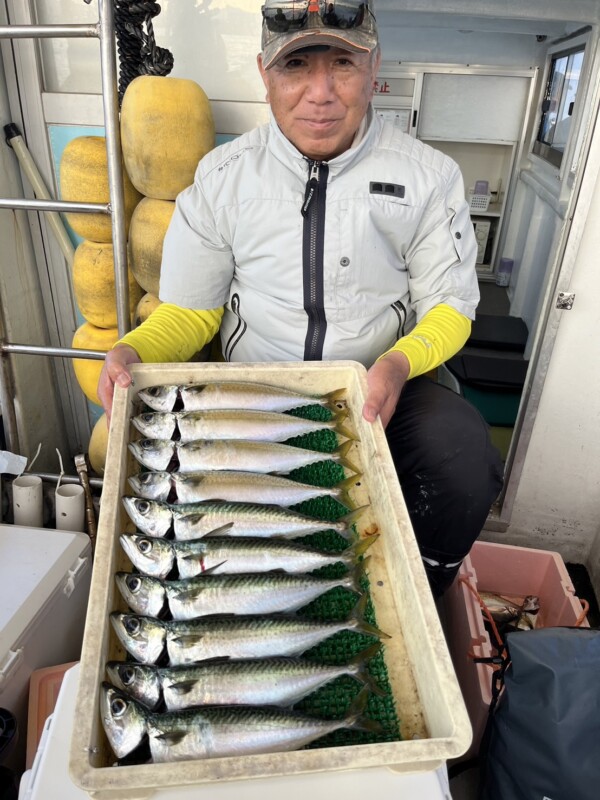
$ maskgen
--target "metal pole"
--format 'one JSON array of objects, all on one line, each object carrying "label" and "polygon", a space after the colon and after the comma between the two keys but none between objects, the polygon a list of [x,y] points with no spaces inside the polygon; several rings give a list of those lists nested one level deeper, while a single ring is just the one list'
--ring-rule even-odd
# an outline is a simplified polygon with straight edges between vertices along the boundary
[{"label": "metal pole", "polygon": [[[29,472],[28,470],[27,475],[36,475],[42,478],[42,480],[58,483],[59,477],[62,484],[65,483],[73,484],[80,483],[80,480],[78,476],[68,475],[65,474],[61,475],[53,473],[37,472]],[[101,488],[103,485],[103,478],[96,478],[90,477],[88,478],[90,485]]]},{"label": "metal pole", "polygon": [[66,38],[95,37],[99,37],[99,24],[52,25],[22,25],[0,26],[0,39],[27,38],[45,38],[62,37]]},{"label": "metal pole", "polygon": [[114,16],[112,0],[99,0],[102,89],[107,153],[109,189],[115,276],[115,285],[118,333],[121,338],[131,329],[129,306],[129,295],[126,233],[120,134],[117,80],[116,71],[116,50],[114,34]]},{"label": "metal pole", "polygon": [[0,354],[0,404],[2,412],[2,419],[7,449],[14,453],[20,453],[20,447],[17,422],[15,410],[15,396],[10,358],[2,352]]},{"label": "metal pole", "polygon": [[102,213],[109,214],[111,210],[110,204],[86,203],[51,200],[44,200],[38,199],[34,200],[11,198],[0,198],[0,209],[19,209],[32,211],[84,212],[82,213]]},{"label": "metal pole", "polygon": [[41,346],[12,343],[0,343],[0,353],[10,353],[34,355],[40,355],[56,357],[79,358],[97,360],[104,360],[106,356],[106,352],[93,350],[73,348],[67,348],[47,346]]}]

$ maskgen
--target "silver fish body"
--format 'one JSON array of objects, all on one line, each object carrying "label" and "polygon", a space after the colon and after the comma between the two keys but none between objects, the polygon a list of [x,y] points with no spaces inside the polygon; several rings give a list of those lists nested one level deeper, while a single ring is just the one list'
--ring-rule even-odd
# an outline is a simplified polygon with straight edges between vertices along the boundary
[{"label": "silver fish body", "polygon": [[330,553],[291,541],[253,537],[210,536],[200,539],[180,542],[154,538],[136,534],[122,534],[119,541],[135,568],[144,574],[159,578],[165,578],[176,564],[180,579],[194,577],[210,570],[214,574],[231,574],[269,572],[276,570],[282,570],[288,573],[306,573],[325,566],[341,562],[348,568],[352,567],[378,537],[374,536],[356,543],[340,553]]},{"label": "silver fish body", "polygon": [[127,652],[142,664],[155,664],[166,648],[171,666],[191,664],[207,659],[222,658],[247,659],[301,654],[341,631],[356,631],[379,639],[390,637],[364,620],[359,602],[357,609],[347,620],[321,622],[294,615],[215,615],[184,621],[161,621],[133,614],[111,613],[110,619],[118,638]]},{"label": "silver fish body", "polygon": [[219,500],[230,502],[261,503],[288,507],[316,497],[331,497],[349,508],[353,505],[346,492],[360,480],[359,474],[350,478],[333,487],[322,487],[298,482],[285,477],[239,471],[223,470],[188,473],[145,472],[129,477],[129,482],[133,490],[142,498],[162,501],[166,501],[172,491],[175,491],[178,503],[192,503]]},{"label": "silver fish body", "polygon": [[290,706],[340,676],[350,676],[361,682],[377,694],[383,694],[366,669],[367,663],[379,651],[380,645],[375,644],[345,664],[328,665],[293,657],[277,657],[239,660],[215,659],[188,666],[161,668],[155,666],[113,662],[106,666],[111,682],[151,709],[156,708],[162,698],[168,711],[180,710],[198,705],[265,705]]},{"label": "silver fish body", "polygon": [[364,509],[359,508],[336,522],[327,522],[286,508],[235,502],[214,502],[171,505],[160,502],[130,496],[122,498],[126,511],[138,529],[149,536],[164,537],[172,528],[176,540],[185,540],[201,538],[227,525],[231,526],[227,534],[231,536],[246,536],[295,538],[324,530],[334,530],[349,540],[355,537],[350,526],[360,515]]},{"label": "silver fish body", "polygon": [[245,382],[216,382],[218,383],[187,385],[169,385],[148,387],[138,392],[139,398],[151,408],[157,411],[172,411],[179,399],[185,411],[231,409],[262,410],[276,412],[282,412],[296,408],[319,404],[327,407],[335,411],[335,405],[344,393],[344,389],[337,390],[322,396],[313,396],[261,383]]},{"label": "silver fish body", "polygon": [[343,426],[340,418],[327,421],[314,421],[282,413],[265,411],[228,409],[184,412],[146,412],[132,417],[132,423],[146,438],[169,439],[178,431],[182,442],[210,439],[270,441],[279,442],[315,431],[332,430],[350,439],[355,439],[354,435]]},{"label": "silver fish body", "polygon": [[[178,460],[178,472],[187,473],[208,470],[232,470],[263,473],[286,474],[294,470],[307,465],[329,461],[339,463],[355,472],[359,471],[344,457],[347,449],[344,445],[335,452],[328,453],[297,447],[276,442],[268,442],[245,440],[202,440],[185,443],[173,442]],[[166,465],[162,466],[145,465],[155,469],[166,469]]]},{"label": "silver fish body", "polygon": [[[339,578],[332,579],[305,575],[271,574],[221,575],[205,575],[180,581],[166,581],[162,582],[171,614],[175,620],[184,620],[215,613],[234,614],[265,614],[294,611],[306,605],[332,588],[342,587],[361,595],[359,581],[364,572],[367,558],[357,566],[354,571]],[[155,579],[136,576],[141,581]],[[148,613],[144,610],[135,609],[140,613]]]},{"label": "silver fish body", "polygon": [[295,711],[245,706],[208,706],[159,714],[147,711],[142,705],[108,683],[103,683],[102,687],[101,709],[104,728],[110,744],[118,757],[123,757],[142,741],[143,735],[147,732],[153,762],[158,763],[192,760],[203,758],[235,756],[289,751],[300,748],[324,735],[343,728],[376,731],[381,730],[378,724],[362,716],[366,700],[359,705],[353,705],[343,719],[327,720],[305,715]]}]

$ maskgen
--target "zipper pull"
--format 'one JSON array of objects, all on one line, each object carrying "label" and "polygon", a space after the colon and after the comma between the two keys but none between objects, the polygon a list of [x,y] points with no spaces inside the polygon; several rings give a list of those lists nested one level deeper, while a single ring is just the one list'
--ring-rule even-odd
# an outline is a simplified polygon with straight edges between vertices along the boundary
[{"label": "zipper pull", "polygon": [[309,178],[307,182],[306,187],[304,202],[301,209],[301,213],[304,218],[307,214],[318,187],[321,162],[314,161],[309,163]]}]

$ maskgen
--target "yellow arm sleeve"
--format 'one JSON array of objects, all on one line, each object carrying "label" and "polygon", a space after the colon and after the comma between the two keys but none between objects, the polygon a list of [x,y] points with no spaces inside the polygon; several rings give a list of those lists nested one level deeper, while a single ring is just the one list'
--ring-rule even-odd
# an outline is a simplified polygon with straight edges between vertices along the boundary
[{"label": "yellow arm sleeve", "polygon": [[401,352],[405,354],[410,364],[409,379],[425,373],[441,364],[454,355],[463,347],[469,336],[471,329],[471,321],[465,316],[447,304],[439,304],[428,312],[410,333],[400,339],[388,352]]},{"label": "yellow arm sleeve", "polygon": [[216,335],[224,312],[223,307],[210,310],[198,310],[182,308],[174,304],[162,303],[140,326],[125,335],[117,344],[125,344],[134,348],[143,362],[150,363],[179,362],[187,361]]}]

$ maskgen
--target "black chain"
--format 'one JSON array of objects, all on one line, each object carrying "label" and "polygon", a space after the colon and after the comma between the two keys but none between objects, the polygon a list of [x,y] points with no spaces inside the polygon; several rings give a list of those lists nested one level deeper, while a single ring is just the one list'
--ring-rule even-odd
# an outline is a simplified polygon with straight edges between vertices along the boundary
[{"label": "black chain", "polygon": [[126,88],[133,79],[140,75],[168,75],[173,67],[173,55],[169,50],[157,46],[155,42],[152,18],[158,15],[162,9],[158,3],[141,0],[113,0],[115,13],[115,24],[119,62],[119,105],[121,104]]}]

